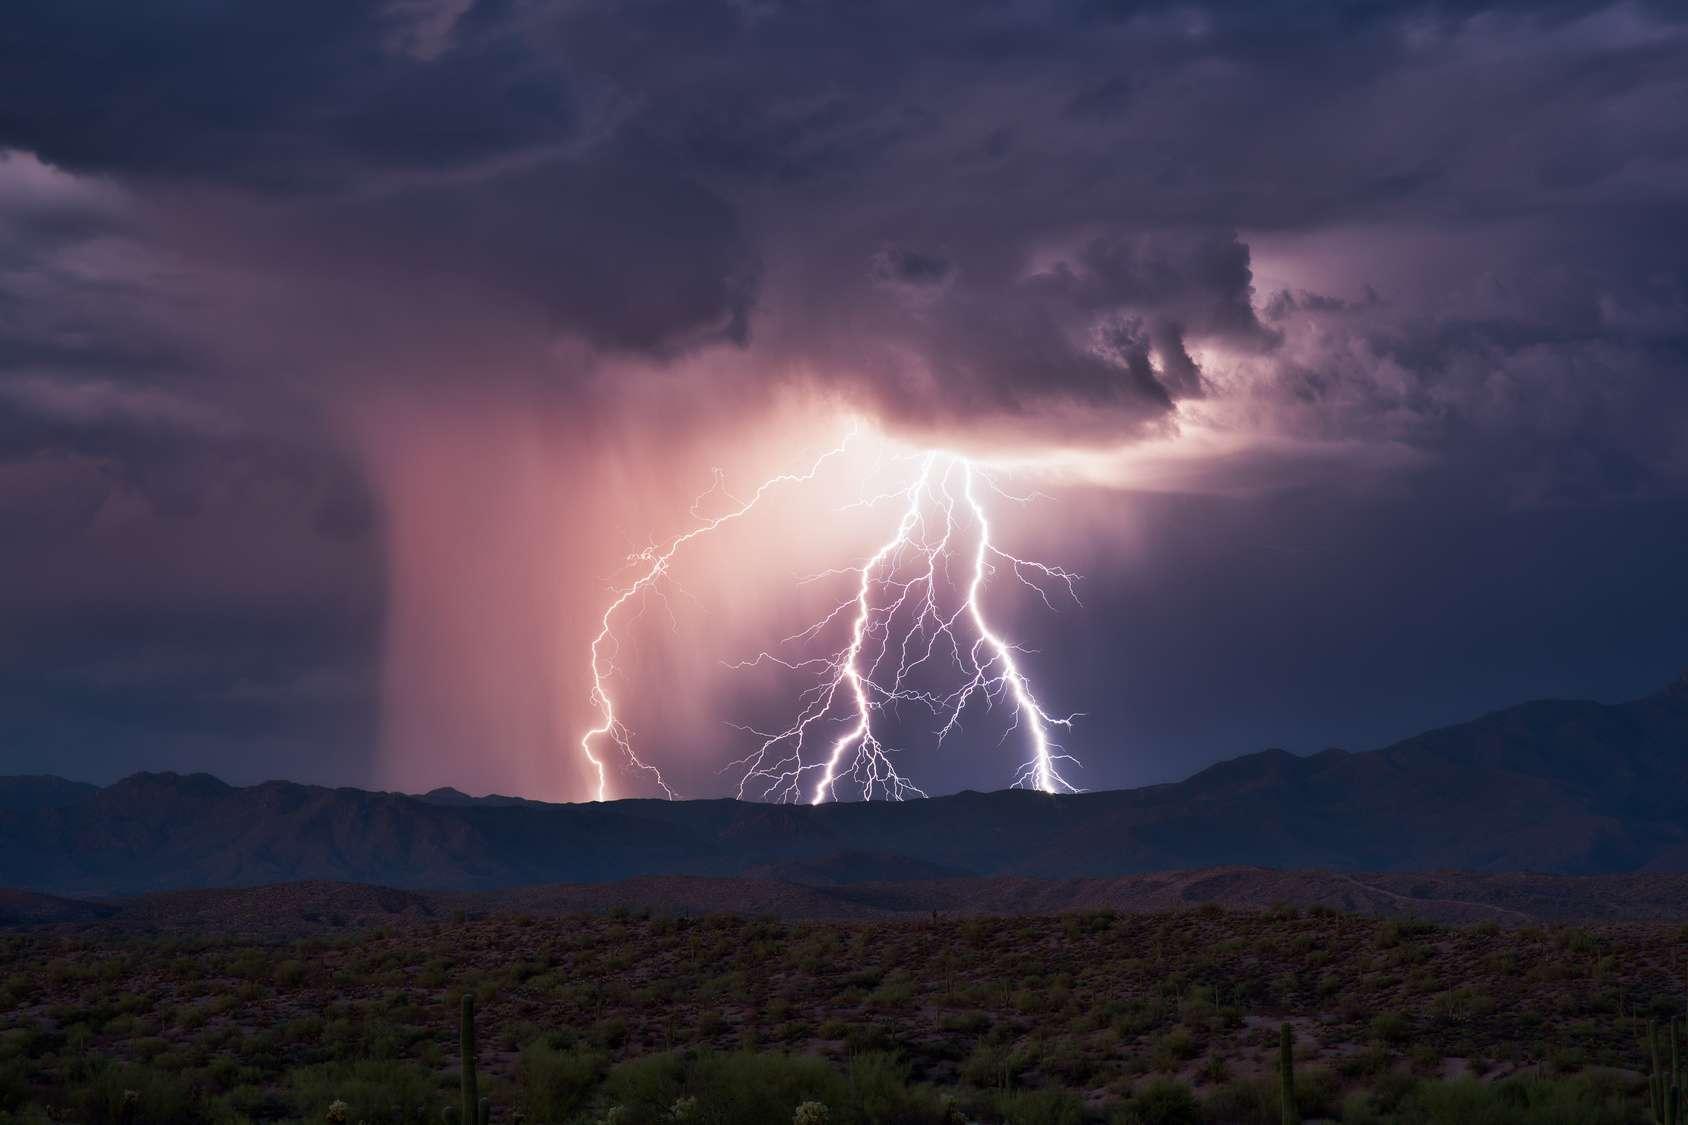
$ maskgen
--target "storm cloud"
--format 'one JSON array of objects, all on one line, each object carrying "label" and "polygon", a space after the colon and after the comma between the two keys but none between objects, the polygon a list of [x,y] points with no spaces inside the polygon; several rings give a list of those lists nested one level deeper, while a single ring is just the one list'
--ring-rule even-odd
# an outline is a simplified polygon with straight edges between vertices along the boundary
[{"label": "storm cloud", "polygon": [[[152,5],[69,0],[11,12],[0,35],[0,536],[0,603],[21,625],[0,638],[9,765],[99,774],[152,764],[367,780],[384,672],[390,730],[395,635],[473,647],[475,634],[394,624],[448,589],[405,551],[464,558],[456,581],[500,583],[487,553],[525,551],[524,581],[577,583],[581,600],[552,606],[563,640],[531,635],[516,608],[489,636],[515,636],[537,678],[568,679],[588,603],[622,552],[685,507],[716,446],[789,425],[793,410],[853,410],[908,438],[1110,451],[1188,442],[1174,479],[1082,485],[1072,526],[1046,532],[1086,552],[1140,518],[1164,544],[1090,566],[1100,607],[1078,647],[1119,644],[1153,689],[1093,718],[1094,784],[1159,778],[1261,742],[1371,741],[1531,691],[1609,692],[1664,676],[1688,654],[1681,595],[1669,578],[1688,479],[1688,14],[1669,3],[761,3],[744,0],[563,4],[476,0]],[[1552,650],[1453,637],[1465,684],[1373,716],[1319,703],[1334,656],[1305,653],[1283,709],[1243,682],[1282,638],[1226,639],[1281,597],[1325,621],[1316,574],[1406,570],[1467,591],[1525,564],[1491,536],[1452,557],[1448,530],[1515,520],[1536,546],[1595,527],[1633,565],[1622,596],[1591,586],[1592,557],[1564,548],[1539,612],[1567,630]],[[479,523],[558,520],[556,477],[599,492],[576,513],[596,534],[553,541]],[[532,718],[498,727],[529,756],[579,715],[535,697]],[[1352,645],[1388,647],[1414,599],[1380,596]],[[1096,664],[1049,656],[1076,698],[1115,698]],[[1592,647],[1604,599],[1638,621],[1621,656]],[[490,780],[571,792],[569,780],[492,766]],[[450,754],[393,782],[453,781]],[[1291,575],[1259,559],[1325,543]],[[134,678],[150,679],[157,707],[132,711]],[[1375,682],[1412,681],[1413,666],[1382,661]],[[1419,523],[1443,531],[1400,542],[1391,529]],[[648,495],[622,504],[602,499],[632,481]],[[1202,703],[1218,694],[1242,701],[1220,717]]]}]

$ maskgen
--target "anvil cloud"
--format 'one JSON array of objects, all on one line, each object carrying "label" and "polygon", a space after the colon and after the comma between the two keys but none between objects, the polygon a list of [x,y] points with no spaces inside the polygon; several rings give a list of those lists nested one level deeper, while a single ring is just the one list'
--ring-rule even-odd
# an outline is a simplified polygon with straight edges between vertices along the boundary
[{"label": "anvil cloud", "polygon": [[[1066,707],[1090,713],[1071,742],[1091,787],[1157,780],[1266,743],[1360,747],[1529,694],[1637,695],[1688,657],[1688,53],[1688,15],[1671,3],[810,3],[415,0],[141,5],[72,0],[10,12],[0,42],[0,766],[103,778],[145,767],[580,797],[586,780],[567,752],[587,715],[584,642],[622,555],[676,529],[716,465],[742,486],[831,439],[844,413],[911,443],[1084,454],[1007,528],[1087,574],[1083,620],[1006,607]],[[838,525],[792,539],[773,523],[697,563],[686,587],[740,650],[802,614],[767,592],[831,551],[860,549]],[[657,630],[640,665],[675,689],[640,715],[644,739],[720,764],[745,685],[697,669],[730,654],[671,651]],[[991,782],[960,754],[934,763],[928,790]]]}]

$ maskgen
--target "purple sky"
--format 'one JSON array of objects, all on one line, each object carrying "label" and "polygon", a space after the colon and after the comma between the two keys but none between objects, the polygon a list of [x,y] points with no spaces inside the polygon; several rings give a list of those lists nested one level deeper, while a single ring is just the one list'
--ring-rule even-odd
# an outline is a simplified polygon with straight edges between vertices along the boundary
[{"label": "purple sky", "polygon": [[[1688,19],[1681,4],[1015,3],[535,3],[422,0],[156,4],[64,0],[8,14],[0,56],[0,769],[107,780],[138,769],[207,769],[224,776],[584,796],[573,740],[589,718],[583,650],[624,554],[678,529],[717,465],[741,488],[822,440],[844,409],[900,440],[987,449],[1081,449],[1122,467],[1064,479],[1004,529],[1031,552],[1083,571],[1083,612],[1000,605],[1060,709],[1086,713],[1071,740],[1087,788],[1152,783],[1265,746],[1364,748],[1528,697],[1643,695],[1688,665]],[[629,659],[647,678],[628,703],[652,752],[714,764],[733,747],[721,724],[778,704],[699,671],[798,612],[780,542],[862,555],[835,527],[788,513],[694,564],[683,631],[630,638]],[[1000,763],[949,753],[921,767],[930,791],[1003,784]]]}]

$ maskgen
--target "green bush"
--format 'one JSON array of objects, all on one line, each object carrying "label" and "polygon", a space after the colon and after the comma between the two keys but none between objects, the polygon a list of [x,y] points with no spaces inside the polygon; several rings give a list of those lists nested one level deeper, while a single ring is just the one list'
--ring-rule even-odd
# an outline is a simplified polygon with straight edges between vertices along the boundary
[{"label": "green bush", "polygon": [[1204,1116],[1207,1120],[1232,1125],[1281,1125],[1282,1119],[1278,1080],[1263,1076],[1249,1080],[1237,1080],[1226,1083],[1210,1093],[1203,1101]]},{"label": "green bush", "polygon": [[651,1056],[612,1069],[603,1087],[603,1101],[622,1110],[617,1120],[628,1125],[654,1125],[665,1120],[674,1104],[682,1098],[696,1098],[695,1122],[756,1125],[789,1125],[796,1105],[811,1100],[834,1107],[844,1102],[847,1088],[844,1077],[822,1059],[745,1053],[704,1053],[691,1058],[671,1054]]},{"label": "green bush", "polygon": [[525,1101],[534,1120],[555,1121],[580,1118],[583,1108],[595,1108],[601,1117],[613,1109],[618,1125],[654,1125],[672,1121],[675,1104],[686,1103],[686,1120],[710,1125],[790,1125],[797,1107],[809,1101],[826,1107],[829,1125],[938,1125],[946,1120],[947,1109],[929,1089],[909,1085],[907,1065],[889,1054],[869,1053],[853,1057],[844,1073],[819,1057],[746,1053],[657,1054],[625,1063],[612,1069],[594,1094],[585,1089],[584,1066],[564,1061],[557,1053],[531,1048],[536,1082],[543,1066],[571,1081],[569,1105],[544,1107]]},{"label": "green bush", "polygon": [[845,1081],[836,1069],[820,1058],[766,1054],[735,1053],[699,1055],[688,1069],[685,1092],[699,1100],[701,1122],[789,1125],[796,1106],[806,1101],[816,1101],[831,1107],[840,1105],[847,1099]]},{"label": "green bush", "polygon": [[1147,1083],[1125,1103],[1114,1111],[1110,1119],[1113,1125],[1195,1125],[1203,1119],[1201,1109],[1189,1087],[1182,1082],[1168,1079],[1157,1079]]},{"label": "green bush", "polygon": [[661,1053],[628,1061],[613,1068],[606,1077],[602,1090],[602,1099],[606,1104],[625,1107],[632,1115],[631,1120],[640,1120],[638,1113],[642,1110],[652,1112],[672,1105],[685,1091],[685,1060],[677,1053]]},{"label": "green bush", "polygon": [[1323,1119],[1334,1117],[1338,1112],[1341,1102],[1340,1084],[1337,1077],[1330,1069],[1323,1067],[1313,1067],[1298,1072],[1296,1077],[1295,1098],[1297,1108],[1302,1117]]},{"label": "green bush", "polygon": [[961,1064],[960,1077],[967,1084],[983,1089],[1005,1089],[1012,1085],[1014,1075],[1009,1051],[1006,1046],[981,1042]]},{"label": "green bush", "polygon": [[1344,1125],[1572,1125],[1642,1125],[1645,1120],[1633,1081],[1610,1073],[1588,1075],[1570,1079],[1512,1079],[1492,1085],[1469,1079],[1415,1083],[1393,1108],[1379,1105],[1375,1095],[1351,1096],[1342,1111]]},{"label": "green bush", "polygon": [[586,1051],[558,1049],[540,1040],[524,1048],[518,1057],[517,1076],[520,1105],[529,1119],[546,1122],[567,1120],[584,1109],[604,1076],[605,1061],[602,1055]]},{"label": "green bush", "polygon": [[415,1064],[406,1062],[365,1060],[348,1063],[329,1063],[294,1070],[290,1076],[290,1104],[305,1121],[322,1121],[330,1104],[340,1100],[347,1104],[347,1120],[372,1125],[396,1125],[425,1119],[436,1120],[439,1106],[448,1095],[448,1088],[437,1076]]},{"label": "green bush", "polygon": [[0,1062],[0,1114],[19,1109],[26,1104],[30,1093],[29,1078],[29,1065],[26,1059],[14,1059]]},{"label": "green bush", "polygon": [[1046,1089],[1045,1090],[1004,1092],[995,1097],[995,1108],[1007,1125],[1080,1125],[1084,1120],[1084,1104],[1078,1096],[1066,1090]]},{"label": "green bush", "polygon": [[188,1085],[177,1077],[153,1068],[125,1064],[99,1068],[90,1080],[67,1093],[74,1112],[71,1119],[87,1125],[190,1125],[207,1120],[205,1109]]},{"label": "green bush", "polygon": [[908,1085],[910,1067],[895,1055],[884,1052],[868,1052],[851,1058],[847,1072],[848,1096],[843,1107],[852,1111],[864,1122],[914,1122],[941,1119],[942,1113],[935,1099],[930,1093],[912,1088]]},{"label": "green bush", "polygon": [[1400,1045],[1406,1041],[1410,1033],[1410,1026],[1406,1016],[1399,1012],[1383,1012],[1375,1016],[1370,1023],[1370,1029],[1373,1036],[1380,1041],[1392,1045]]}]

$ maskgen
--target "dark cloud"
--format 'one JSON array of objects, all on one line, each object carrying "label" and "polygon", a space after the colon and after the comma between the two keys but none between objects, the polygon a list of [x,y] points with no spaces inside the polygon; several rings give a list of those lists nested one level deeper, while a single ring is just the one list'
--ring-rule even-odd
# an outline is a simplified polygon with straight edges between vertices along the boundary
[{"label": "dark cloud", "polygon": [[[246,597],[271,598],[280,579],[252,559],[252,536],[322,604],[378,595],[383,494],[363,477],[355,426],[396,395],[529,394],[534,412],[611,412],[631,360],[746,404],[797,381],[866,406],[891,426],[1109,446],[1203,426],[1250,450],[1244,484],[1303,494],[1380,463],[1411,465],[1378,489],[1429,512],[1455,499],[1500,510],[1668,504],[1688,488],[1688,131],[1688,17],[1678,3],[1270,3],[836,4],[661,0],[611,5],[428,0],[135,4],[68,0],[21,7],[0,31],[0,312],[0,533],[17,546],[0,566],[12,603],[80,604],[96,590],[114,619],[191,604],[195,591],[164,580],[200,549],[255,569]],[[265,683],[304,682],[325,665],[368,679],[374,621],[355,637],[324,627],[280,655]],[[67,649],[40,697],[73,714],[81,659]],[[250,638],[215,642],[218,651],[253,650],[274,621],[259,614]],[[102,628],[79,617],[64,644],[99,648]],[[1311,532],[1325,515],[1310,501],[1282,518]],[[179,699],[203,668],[157,691]],[[129,603],[113,575],[133,566]]]},{"label": "dark cloud", "polygon": [[[921,365],[883,390],[879,407],[885,415],[924,419],[940,413],[954,419],[1002,410],[1034,419],[1039,402],[1112,408],[1114,425],[1165,412],[1174,399],[1201,393],[1200,372],[1183,343],[1188,330],[1247,348],[1269,347],[1273,337],[1254,316],[1248,250],[1230,235],[1174,236],[1144,234],[1093,238],[1041,270],[1025,262],[1009,273],[987,264],[976,271],[962,271],[946,257],[894,247],[881,248],[871,259],[871,277],[890,293],[889,308],[865,307],[856,334],[907,347]],[[907,369],[907,361],[888,357],[879,360],[880,370]]]},{"label": "dark cloud", "polygon": [[344,187],[357,176],[464,163],[567,140],[576,118],[565,77],[512,38],[510,28],[483,28],[481,19],[470,19],[448,49],[423,58],[405,49],[404,10],[369,0],[315,0],[262,10],[221,2],[170,4],[148,11],[108,0],[76,0],[15,12],[0,43],[0,138],[72,169],[231,181],[275,191]]},{"label": "dark cloud", "polygon": [[[531,309],[540,323],[603,348],[673,355],[714,341],[743,347],[756,332],[768,267],[780,277],[778,356],[831,336],[814,324],[841,317],[853,332],[898,340],[898,374],[845,374],[888,412],[919,418],[1036,411],[1036,400],[1118,407],[1124,428],[1203,388],[1196,355],[1206,343],[1270,350],[1274,340],[1253,309],[1248,230],[1442,220],[1504,253],[1519,221],[1564,227],[1567,215],[1612,215],[1608,237],[1630,241],[1613,211],[1683,218],[1676,174],[1626,175],[1639,159],[1681,163],[1683,140],[1648,124],[1680,86],[1681,14],[1662,4],[1313,6],[1078,4],[1050,8],[754,5],[521,6],[440,2],[312,4],[256,15],[212,4],[143,17],[121,6],[78,3],[33,11],[7,34],[15,96],[0,100],[0,141],[79,170],[127,177],[157,195],[157,180],[292,199],[282,213],[245,213],[245,224],[273,224],[312,272],[374,277],[389,292],[424,291],[442,279]],[[860,290],[863,258],[877,281],[945,292],[886,300]],[[1137,322],[1153,338],[1153,379],[1125,340]],[[103,81],[80,80],[95,59]]]},{"label": "dark cloud", "polygon": [[575,333],[599,347],[657,352],[720,341],[742,345],[748,340],[759,265],[747,246],[734,208],[695,181],[684,177],[637,174],[619,165],[564,160],[527,168],[484,182],[431,184],[306,215],[296,237],[327,240],[329,263],[312,254],[303,263],[310,269],[326,268],[336,257],[375,274],[374,283],[401,289],[418,278],[449,277],[499,299],[519,301],[550,327]]},{"label": "dark cloud", "polygon": [[886,246],[872,257],[872,276],[880,282],[922,289],[943,285],[953,276],[954,268],[949,261],[940,256]]},{"label": "dark cloud", "polygon": [[1070,260],[1062,260],[1047,272],[1033,277],[1033,284],[1065,297],[1079,307],[1101,311],[1132,309],[1176,318],[1236,345],[1265,344],[1269,338],[1255,316],[1249,250],[1232,235],[1170,240],[1162,236],[1106,237],[1091,240]]},{"label": "dark cloud", "polygon": [[[105,497],[124,488],[145,499],[157,515],[192,515],[216,495],[226,504],[277,485],[308,495],[339,470],[321,435],[297,414],[276,410],[273,392],[249,384],[260,374],[229,369],[205,343],[192,319],[203,278],[174,272],[158,249],[148,244],[126,194],[108,185],[83,181],[23,156],[0,157],[0,236],[10,267],[0,278],[0,467],[11,466],[35,479],[52,473],[40,465],[82,465],[70,474],[80,494],[103,481]],[[0,511],[10,502],[0,488]]]}]

